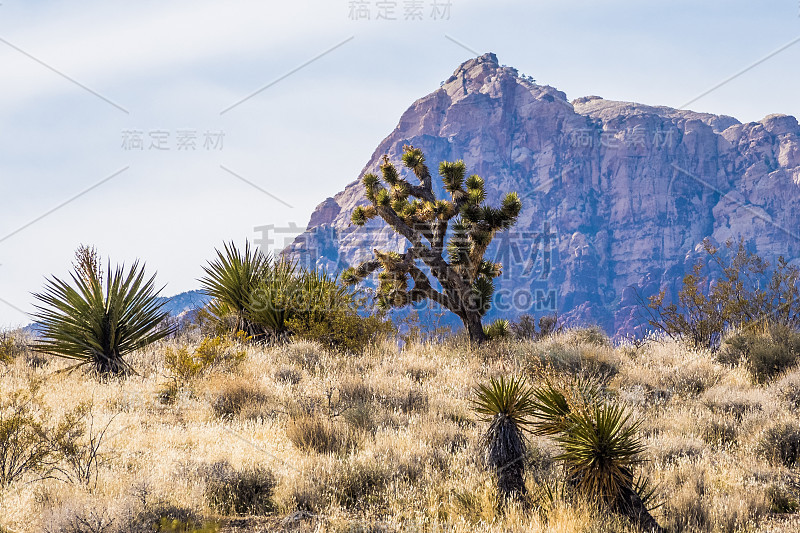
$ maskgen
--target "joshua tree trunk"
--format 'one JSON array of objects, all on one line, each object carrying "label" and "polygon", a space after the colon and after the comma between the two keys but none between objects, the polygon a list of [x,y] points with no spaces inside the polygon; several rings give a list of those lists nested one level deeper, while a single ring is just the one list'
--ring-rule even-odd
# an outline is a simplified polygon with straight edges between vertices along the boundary
[{"label": "joshua tree trunk", "polygon": [[470,311],[468,310],[458,314],[468,332],[470,341],[478,343],[485,342],[487,339],[483,327],[480,314],[475,311]]}]

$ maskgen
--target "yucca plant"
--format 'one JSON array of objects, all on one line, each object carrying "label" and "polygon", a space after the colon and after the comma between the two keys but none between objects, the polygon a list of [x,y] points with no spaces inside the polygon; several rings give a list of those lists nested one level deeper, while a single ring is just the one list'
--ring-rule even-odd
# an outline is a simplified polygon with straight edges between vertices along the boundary
[{"label": "yucca plant", "polygon": [[527,447],[523,431],[531,429],[535,413],[532,389],[526,385],[524,378],[491,378],[489,385],[481,384],[476,388],[472,405],[474,411],[486,422],[490,424],[483,441],[486,464],[496,475],[499,493],[506,499],[518,497],[527,493],[524,481],[525,461]]},{"label": "yucca plant", "polygon": [[296,268],[296,264],[285,259],[281,259],[277,261],[267,258],[267,264],[245,307],[248,319],[255,327],[259,327],[274,336],[281,337],[287,330],[286,322],[292,317],[295,302],[301,289],[299,276]]},{"label": "yucca plant", "polygon": [[[562,447],[562,453],[555,458],[564,465],[567,483],[591,501],[627,515],[647,531],[662,531],[643,502],[637,489],[645,487],[640,481],[634,482],[633,467],[642,462],[641,456],[645,449],[637,435],[641,422],[631,421],[631,416],[620,406],[607,403],[601,398],[600,390],[590,382],[578,381],[570,392],[571,403],[564,394],[549,382],[532,391],[531,408],[534,412],[532,424],[534,434],[551,436]],[[652,490],[648,489],[647,496],[652,496]]]},{"label": "yucca plant", "polygon": [[509,337],[511,332],[510,327],[510,322],[506,319],[496,319],[494,322],[483,327],[486,337],[490,340],[496,340]]},{"label": "yucca plant", "polygon": [[249,241],[245,243],[244,251],[240,251],[233,242],[224,244],[224,250],[215,250],[217,258],[203,267],[206,275],[199,280],[205,292],[213,299],[209,311],[221,321],[229,317],[234,319],[234,329],[255,337],[262,337],[265,333],[264,328],[253,321],[249,311],[255,291],[264,281],[272,260],[258,249],[251,249]]},{"label": "yucca plant", "polygon": [[72,284],[55,277],[48,279],[43,292],[33,295],[43,305],[37,305],[33,318],[40,324],[42,339],[32,346],[37,351],[80,361],[76,366],[91,365],[101,376],[125,373],[132,370],[124,360],[125,355],[174,333],[174,326],[163,327],[162,322],[169,314],[161,310],[165,302],[159,300],[154,284],[155,275],[146,280],[144,269],[137,260],[126,274],[122,265],[112,270],[109,262],[105,285],[100,269],[77,269],[71,274]]}]

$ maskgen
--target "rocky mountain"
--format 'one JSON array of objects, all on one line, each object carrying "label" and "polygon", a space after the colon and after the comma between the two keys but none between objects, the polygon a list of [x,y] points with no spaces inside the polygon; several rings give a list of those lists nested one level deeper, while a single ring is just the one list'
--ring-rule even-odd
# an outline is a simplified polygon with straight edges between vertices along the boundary
[{"label": "rocky mountain", "polygon": [[[701,255],[699,245],[706,236],[719,243],[742,237],[751,249],[771,260],[781,255],[798,263],[800,256],[800,127],[793,116],[771,115],[758,122],[743,124],[731,117],[627,102],[617,102],[590,95],[570,102],[562,91],[536,83],[513,68],[500,65],[496,56],[490,53],[463,63],[437,90],[413,103],[387,138],[380,143],[361,173],[376,172],[384,153],[397,162],[405,144],[421,147],[434,174],[440,161],[464,159],[469,173],[480,174],[486,181],[489,201],[496,204],[506,191],[518,191],[524,207],[516,227],[499,237],[490,252],[504,262],[504,274],[498,281],[493,315],[511,317],[526,313],[541,314],[554,310],[574,323],[595,323],[614,333],[631,331],[638,323],[636,291],[647,297],[663,286],[674,292],[682,276]],[[400,249],[405,245],[379,220],[360,228],[349,223],[353,207],[366,202],[358,179],[336,195],[323,201],[314,212],[307,230],[284,252],[308,265],[336,269],[355,263],[368,256],[373,248]]]},{"label": "rocky mountain", "polygon": [[162,312],[167,312],[172,316],[179,317],[187,313],[199,310],[205,306],[210,301],[210,297],[201,290],[192,290],[169,297],[160,297],[157,299],[159,303],[163,302]]}]

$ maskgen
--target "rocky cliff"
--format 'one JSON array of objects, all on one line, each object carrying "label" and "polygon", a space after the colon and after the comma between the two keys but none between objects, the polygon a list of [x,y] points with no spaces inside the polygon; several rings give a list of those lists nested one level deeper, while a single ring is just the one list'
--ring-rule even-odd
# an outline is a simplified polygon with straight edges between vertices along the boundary
[{"label": "rocky cliff", "polygon": [[[630,331],[638,322],[634,289],[647,296],[663,286],[673,291],[685,271],[697,260],[699,243],[707,236],[720,243],[741,237],[759,254],[773,259],[780,254],[798,263],[800,256],[800,127],[793,116],[771,115],[758,122],[743,124],[731,117],[587,97],[570,102],[562,91],[538,84],[509,67],[501,66],[493,53],[464,62],[439,89],[410,105],[393,132],[381,142],[362,172],[376,172],[383,154],[398,162],[404,143],[422,148],[434,174],[440,161],[464,159],[469,173],[479,174],[486,180],[489,202],[497,203],[506,191],[518,191],[524,207],[516,227],[499,237],[489,252],[504,263],[504,276],[498,280],[494,315],[513,317],[525,313],[539,314],[555,310],[575,323],[597,323],[612,333]],[[401,249],[405,244],[377,220],[362,228],[350,224],[350,212],[365,201],[358,179],[337,195],[322,202],[312,216],[308,229],[285,252],[309,265],[334,269],[358,262],[377,248]]]}]

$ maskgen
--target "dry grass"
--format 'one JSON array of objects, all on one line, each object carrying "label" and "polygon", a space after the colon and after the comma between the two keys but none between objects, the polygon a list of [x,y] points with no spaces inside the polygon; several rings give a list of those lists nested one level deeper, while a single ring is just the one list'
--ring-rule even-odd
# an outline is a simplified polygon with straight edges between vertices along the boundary
[{"label": "dry grass", "polygon": [[[102,383],[82,372],[57,373],[68,364],[61,361],[30,361],[24,356],[0,365],[0,403],[39,382],[37,414],[54,422],[80,403],[91,401],[97,425],[113,420],[103,442],[96,488],[28,476],[0,491],[0,531],[85,533],[154,531],[153,524],[162,519],[190,531],[265,531],[284,530],[349,531],[488,531],[595,532],[630,531],[628,524],[567,496],[543,497],[544,489],[561,475],[553,460],[558,449],[547,438],[531,438],[527,485],[535,497],[532,509],[512,506],[500,514],[492,482],[481,463],[479,448],[482,424],[476,423],[467,403],[473,387],[493,376],[522,373],[532,380],[578,374],[601,384],[640,419],[649,459],[640,470],[658,485],[663,505],[654,515],[672,531],[724,532],[745,531],[797,531],[793,518],[800,498],[797,464],[800,454],[800,370],[792,369],[764,384],[755,384],[745,368],[720,364],[711,353],[690,351],[669,341],[615,347],[594,332],[569,331],[539,342],[499,342],[474,350],[462,341],[375,346],[362,356],[345,358],[308,342],[268,348],[244,346],[244,359],[236,365],[211,366],[200,374],[179,379],[164,366],[165,354],[198,349],[199,339],[171,340],[140,352],[130,361],[141,375]],[[267,517],[229,517],[253,512]]]}]

